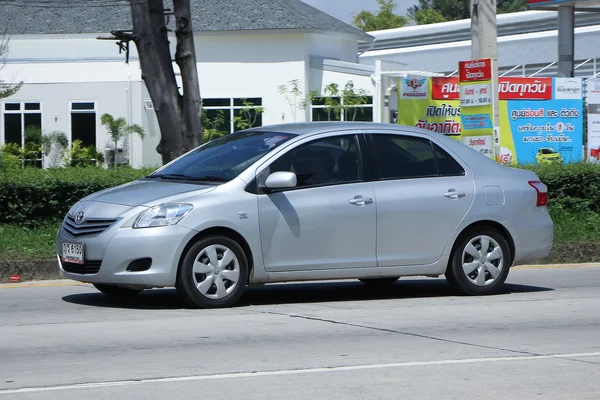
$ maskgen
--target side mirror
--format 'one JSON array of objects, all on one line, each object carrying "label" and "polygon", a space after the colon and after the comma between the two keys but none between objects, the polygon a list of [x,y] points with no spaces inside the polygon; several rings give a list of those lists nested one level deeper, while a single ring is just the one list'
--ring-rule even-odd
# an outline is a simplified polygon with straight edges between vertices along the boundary
[{"label": "side mirror", "polygon": [[269,175],[265,182],[264,188],[266,192],[274,191],[275,190],[291,188],[296,187],[297,183],[297,177],[295,173],[283,171],[279,171]]}]

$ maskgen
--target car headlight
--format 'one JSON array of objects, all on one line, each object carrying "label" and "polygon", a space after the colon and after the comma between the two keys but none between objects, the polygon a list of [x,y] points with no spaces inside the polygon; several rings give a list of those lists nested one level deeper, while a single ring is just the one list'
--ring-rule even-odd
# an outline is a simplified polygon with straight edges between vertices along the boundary
[{"label": "car headlight", "polygon": [[160,204],[162,205],[155,206],[143,212],[138,216],[133,225],[133,228],[141,228],[156,227],[174,225],[178,223],[183,218],[193,209],[193,206],[189,204]]}]

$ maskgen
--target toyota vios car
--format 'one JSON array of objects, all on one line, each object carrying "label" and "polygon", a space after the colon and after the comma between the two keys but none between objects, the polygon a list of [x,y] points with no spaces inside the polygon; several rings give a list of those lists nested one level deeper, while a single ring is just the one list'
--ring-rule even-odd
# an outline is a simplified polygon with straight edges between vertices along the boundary
[{"label": "toyota vios car", "polygon": [[277,125],[246,130],[214,140],[188,153],[142,179],[90,195],[71,207],[55,240],[61,276],[93,284],[106,294],[133,294],[147,288],[176,287],[183,299],[192,307],[217,307],[233,305],[248,285],[290,281],[338,279],[358,279],[369,285],[391,284],[402,276],[444,276],[460,292],[471,295],[496,293],[506,279],[511,265],[547,257],[552,247],[553,225],[547,210],[548,192],[534,172],[505,167],[453,139],[423,130],[387,124],[334,122]]}]

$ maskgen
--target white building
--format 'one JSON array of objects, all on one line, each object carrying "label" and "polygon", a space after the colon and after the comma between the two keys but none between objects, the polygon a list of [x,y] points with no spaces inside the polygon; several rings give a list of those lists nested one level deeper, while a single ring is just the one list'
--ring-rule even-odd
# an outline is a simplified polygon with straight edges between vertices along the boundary
[{"label": "white building", "polygon": [[[114,41],[96,40],[101,36],[110,36],[110,31],[132,28],[128,1],[98,1],[94,3],[58,0],[14,0],[0,3],[0,15],[7,20],[10,45],[5,67],[0,73],[0,79],[11,82],[24,80],[25,84],[17,94],[1,102],[0,143],[12,142],[23,143],[24,128],[28,125],[41,125],[43,132],[64,131],[70,140],[81,139],[85,145],[95,145],[100,151],[110,142],[105,129],[100,123],[100,116],[105,113],[142,125],[147,132],[144,141],[135,136],[131,137],[130,162],[133,166],[160,164],[160,157],[155,150],[159,140],[159,132],[152,105],[142,80],[135,46],[131,44],[130,64],[126,63]],[[373,93],[372,68],[358,65],[358,45],[373,40],[369,35],[297,0],[262,1],[258,0],[192,0],[193,22],[201,92],[207,117],[212,117],[221,109],[225,119],[222,129],[234,131],[233,117],[244,98],[265,109],[257,124],[303,121],[324,115],[317,110],[295,108],[279,92],[278,87],[296,79],[305,95],[311,90],[321,90],[331,82],[343,86],[350,80],[359,88]],[[357,119],[372,120],[372,106],[367,106]]]},{"label": "white building", "polygon": [[[465,20],[365,33],[297,0],[191,0],[201,92],[205,115],[212,119],[220,109],[224,115],[223,130],[234,131],[233,117],[237,114],[243,98],[263,107],[265,111],[257,123],[261,125],[328,118],[318,103],[305,110],[298,108],[301,98],[289,102],[279,92],[279,86],[298,79],[304,96],[312,89],[322,92],[329,83],[344,84],[352,80],[356,87],[369,92],[368,103],[356,119],[391,122],[396,105],[395,84],[398,76],[435,74],[444,76],[456,74],[458,62],[470,58],[470,20]],[[0,104],[0,143],[11,142],[23,143],[23,128],[29,124],[40,124],[44,132],[64,131],[71,140],[80,139],[103,150],[108,142],[107,133],[100,123],[100,115],[106,113],[142,125],[148,134],[145,140],[131,137],[130,162],[133,166],[160,164],[160,158],[155,149],[159,139],[159,132],[151,102],[143,84],[135,47],[132,43],[129,65],[114,42],[97,40],[99,36],[109,36],[112,30],[132,29],[128,0],[96,0],[92,3],[75,0],[12,0],[0,3],[0,15],[7,19],[11,42],[5,68],[0,73],[0,79],[15,82],[23,79],[25,85],[18,93]],[[499,63],[501,74],[516,76],[552,76],[556,74],[557,48],[557,24],[556,11],[529,11],[498,16]],[[600,69],[600,27],[596,14],[576,13],[575,42],[576,76],[597,76]]]}]

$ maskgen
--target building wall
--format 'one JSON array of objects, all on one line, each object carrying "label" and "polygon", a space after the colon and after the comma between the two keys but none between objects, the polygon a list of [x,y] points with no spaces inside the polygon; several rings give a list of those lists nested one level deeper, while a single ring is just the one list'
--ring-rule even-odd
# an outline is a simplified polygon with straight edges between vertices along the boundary
[{"label": "building wall", "polygon": [[[107,132],[100,124],[100,116],[104,113],[127,118],[130,122],[142,125],[146,131],[146,137],[142,142],[137,136],[132,139],[130,158],[133,166],[160,164],[160,157],[155,150],[160,138],[160,133],[147,90],[142,80],[135,48],[132,44],[129,64],[125,64],[125,54],[120,54],[114,41],[101,41],[96,39],[97,35],[46,35],[42,36],[17,36],[12,38],[6,68],[0,72],[0,79],[13,82],[23,80],[26,85],[14,96],[1,102],[37,99],[42,103],[43,131],[61,130],[70,137],[70,102],[76,100],[94,101],[96,105],[97,134],[96,147],[101,150],[107,142]],[[279,92],[279,87],[297,79],[304,92],[333,81],[343,86],[349,79],[362,86],[369,87],[368,78],[361,76],[357,78],[351,74],[323,72],[314,74],[309,67],[311,56],[351,61],[357,59],[357,42],[352,40],[317,34],[264,34],[223,34],[200,34],[195,39],[201,94],[204,99],[227,98],[261,98],[264,109],[262,125],[294,121],[292,106]],[[297,109],[295,121],[301,122],[310,117],[310,112]],[[4,125],[0,119],[0,140]],[[180,74],[175,64],[176,75]]]}]

